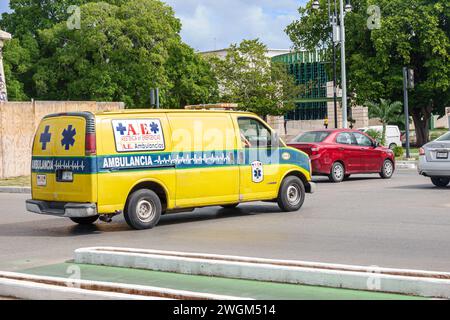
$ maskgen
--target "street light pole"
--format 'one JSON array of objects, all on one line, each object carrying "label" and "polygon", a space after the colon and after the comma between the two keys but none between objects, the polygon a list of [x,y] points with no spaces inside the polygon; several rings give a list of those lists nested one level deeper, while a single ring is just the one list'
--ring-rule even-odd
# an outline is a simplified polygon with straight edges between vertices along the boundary
[{"label": "street light pole", "polygon": [[[351,3],[347,2],[344,8],[344,0],[340,0],[340,15],[339,32],[340,36],[338,41],[341,45],[341,68],[342,106],[342,115],[343,119],[342,124],[343,128],[348,128],[347,101],[347,81],[346,77],[345,40],[345,12],[352,12],[352,8]],[[332,34],[333,56],[334,89],[335,119],[335,127],[338,128],[337,121],[337,91],[336,93],[337,84],[336,77],[337,79],[336,62],[336,49],[335,44],[334,30],[337,29],[337,5],[336,0],[334,0],[335,10],[332,18],[331,15],[331,8],[330,0],[328,0],[328,14],[330,19],[330,23],[333,30]],[[317,11],[320,7],[320,3],[319,0],[314,0],[312,3],[312,9]]]},{"label": "street light pole", "polygon": [[346,42],[345,35],[345,19],[344,4],[344,0],[340,0],[340,18],[341,52],[341,76],[342,98],[342,112],[343,122],[342,124],[343,128],[348,128],[347,115],[347,86],[346,63],[346,51],[345,40]]},{"label": "street light pole", "polygon": [[[334,34],[335,26],[337,22],[337,7],[336,0],[334,0],[334,12],[332,16],[332,32],[331,32],[333,51],[333,91],[334,111],[334,115],[335,129],[339,128],[338,127],[337,100],[337,66],[336,59],[337,61],[336,50],[336,44],[334,40]],[[331,15],[330,4],[330,0],[328,1],[329,9],[330,17]]]}]

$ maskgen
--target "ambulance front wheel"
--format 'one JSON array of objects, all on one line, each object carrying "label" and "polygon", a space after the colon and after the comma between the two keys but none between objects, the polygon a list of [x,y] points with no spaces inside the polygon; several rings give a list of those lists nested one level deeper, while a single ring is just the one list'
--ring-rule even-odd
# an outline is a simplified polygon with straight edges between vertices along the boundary
[{"label": "ambulance front wheel", "polygon": [[305,187],[301,179],[295,176],[289,176],[283,180],[279,193],[278,200],[278,204],[281,210],[285,212],[291,212],[300,210],[303,205],[305,198],[306,194]]},{"label": "ambulance front wheel", "polygon": [[128,225],[132,228],[138,230],[152,229],[157,225],[161,217],[162,209],[161,201],[157,194],[151,190],[146,189],[142,189],[135,192],[130,196],[127,207],[124,214],[125,219]]}]

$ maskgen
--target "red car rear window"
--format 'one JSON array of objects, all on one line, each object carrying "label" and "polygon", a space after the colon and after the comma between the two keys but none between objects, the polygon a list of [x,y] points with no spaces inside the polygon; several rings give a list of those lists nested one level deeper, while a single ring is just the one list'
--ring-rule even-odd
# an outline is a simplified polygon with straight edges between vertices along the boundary
[{"label": "red car rear window", "polygon": [[295,139],[295,142],[304,143],[319,143],[324,141],[331,133],[327,131],[315,131],[311,132],[307,132],[301,135]]}]

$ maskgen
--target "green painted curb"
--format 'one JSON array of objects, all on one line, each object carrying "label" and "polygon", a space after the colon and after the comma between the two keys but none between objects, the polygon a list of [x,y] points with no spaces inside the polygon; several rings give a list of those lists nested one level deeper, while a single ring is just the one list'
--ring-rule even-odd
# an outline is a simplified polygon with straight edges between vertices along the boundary
[{"label": "green painted curb", "polygon": [[300,285],[286,284],[210,277],[185,275],[180,274],[132,269],[63,263],[65,264],[50,265],[21,271],[21,272],[34,275],[49,276],[68,278],[73,275],[67,271],[74,271],[73,266],[79,266],[82,280],[91,280],[118,283],[136,284],[150,286],[206,293],[235,296],[260,300],[414,300],[422,298],[401,295],[363,291],[320,287]]}]

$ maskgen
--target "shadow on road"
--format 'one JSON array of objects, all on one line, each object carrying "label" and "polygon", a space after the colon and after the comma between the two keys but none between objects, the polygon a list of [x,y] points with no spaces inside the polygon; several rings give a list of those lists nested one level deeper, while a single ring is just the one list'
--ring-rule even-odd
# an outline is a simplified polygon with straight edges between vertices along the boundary
[{"label": "shadow on road", "polygon": [[[342,182],[340,183],[347,183],[363,181],[376,180],[384,181],[379,177],[375,176],[373,177],[351,177],[348,179],[346,179]],[[312,181],[318,184],[339,184],[337,183],[331,182],[328,178],[324,177],[314,177]]]},{"label": "shadow on road", "polygon": [[450,191],[450,187],[443,188],[435,187],[434,185],[430,184],[426,184],[422,185],[411,185],[399,186],[391,187],[391,189],[410,190],[426,190],[443,191],[448,192],[449,189]]},{"label": "shadow on road", "polygon": [[[127,225],[122,216],[115,218],[112,223],[108,224],[104,223],[98,223],[88,226],[77,225],[72,223],[69,219],[54,219],[42,221],[35,221],[6,224],[0,224],[0,237],[59,237],[96,236],[104,233],[131,232],[140,232],[133,230]],[[180,224],[213,220],[230,219],[245,216],[259,215],[279,213],[280,211],[277,205],[268,203],[266,206],[259,206],[251,205],[243,206],[233,209],[220,209],[216,207],[198,209],[190,213],[183,213],[171,214],[163,216],[156,229],[166,226]]]},{"label": "shadow on road", "polygon": [[235,218],[245,216],[258,215],[279,213],[280,211],[277,205],[267,204],[267,206],[243,206],[233,209],[225,209],[223,208],[218,210],[213,214],[203,212],[208,209],[200,209],[190,213],[170,214],[162,217],[160,222],[158,226],[162,226],[203,221]]}]

